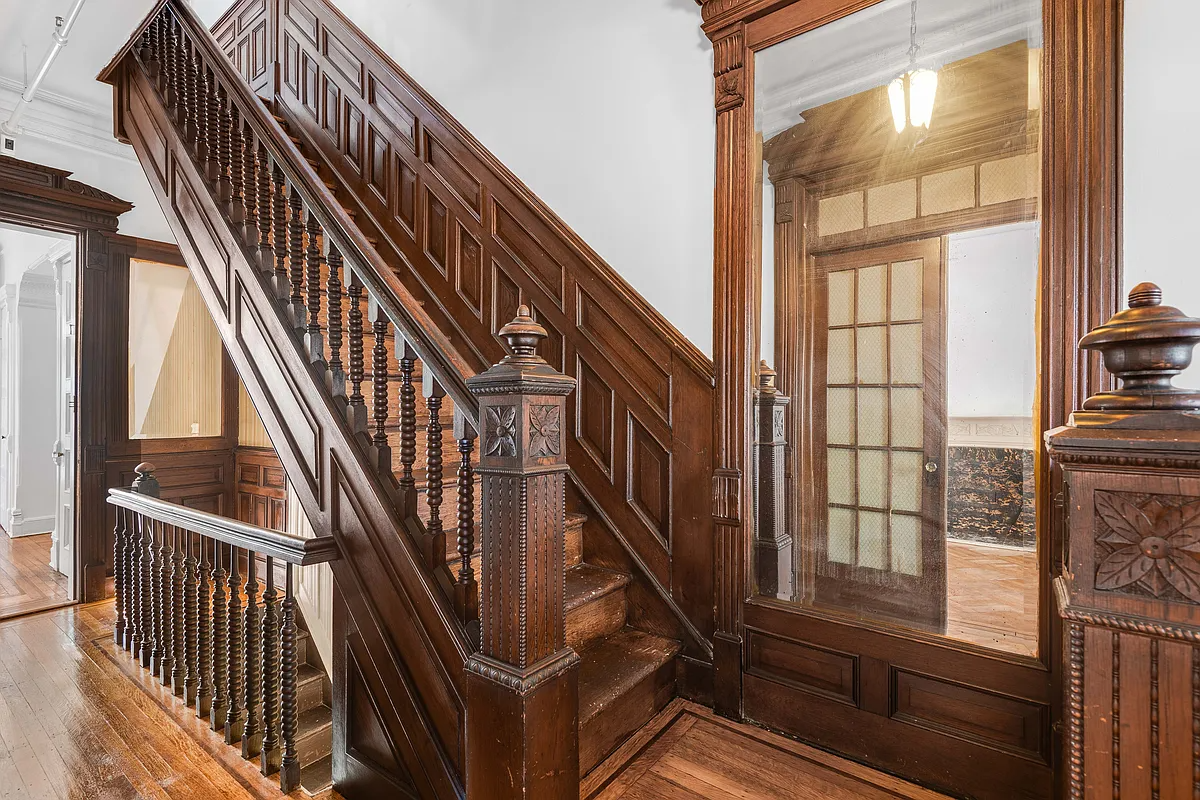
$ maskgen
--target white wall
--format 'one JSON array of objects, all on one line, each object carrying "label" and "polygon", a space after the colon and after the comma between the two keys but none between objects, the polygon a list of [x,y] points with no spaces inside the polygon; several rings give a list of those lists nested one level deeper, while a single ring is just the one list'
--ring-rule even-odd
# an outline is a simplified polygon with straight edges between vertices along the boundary
[{"label": "white wall", "polygon": [[[1124,265],[1126,289],[1143,280],[1152,280],[1163,288],[1164,302],[1200,318],[1200,256],[1196,251],[1195,229],[1200,212],[1200,106],[1197,102],[1196,76],[1200,74],[1200,49],[1196,46],[1195,33],[1200,27],[1200,4],[1191,0],[1139,0],[1125,4],[1123,157],[1124,211]],[[1175,380],[1177,386],[1200,387],[1200,363]]]},{"label": "white wall", "polygon": [[16,472],[11,507],[21,513],[4,521],[4,526],[12,536],[48,533],[54,530],[56,470],[52,457],[57,426],[56,411],[56,349],[54,281],[52,276],[29,273],[18,286],[17,324],[15,350],[17,357],[16,416]]},{"label": "white wall", "polygon": [[1039,225],[1022,223],[949,236],[947,295],[948,318],[947,407],[949,417],[987,417],[998,416],[1031,417],[1036,389],[1036,297],[1039,254]]},{"label": "white wall", "polygon": [[385,4],[372,0],[335,0],[335,4],[487,147],[678,328],[705,352],[711,352],[713,201],[715,137],[710,46],[700,30],[700,11],[694,0],[504,0],[410,0]]}]

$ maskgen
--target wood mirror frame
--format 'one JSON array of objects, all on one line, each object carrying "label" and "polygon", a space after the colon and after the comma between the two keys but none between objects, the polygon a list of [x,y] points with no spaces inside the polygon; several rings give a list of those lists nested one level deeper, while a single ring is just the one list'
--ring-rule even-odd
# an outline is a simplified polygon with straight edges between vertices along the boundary
[{"label": "wood mirror frame", "polygon": [[[713,354],[717,384],[713,421],[714,590],[715,594],[714,698],[717,711],[735,718],[742,717],[742,611],[752,592],[750,576],[753,535],[751,522],[752,396],[756,372],[760,266],[754,258],[754,175],[753,52],[875,4],[878,0],[708,0],[702,3],[703,28],[714,47],[716,134]],[[1062,424],[1083,399],[1111,383],[1097,359],[1090,359],[1075,346],[1081,336],[1119,309],[1121,282],[1120,257],[1122,0],[1043,0],[1042,238],[1039,286],[1038,403],[1034,416],[1043,432]],[[1050,578],[1061,566],[1063,545],[1062,474],[1041,450],[1036,456],[1040,649],[1037,663],[1053,687],[1059,686],[1061,658],[1060,626],[1053,610]],[[1061,716],[1061,700],[1051,717]]]}]

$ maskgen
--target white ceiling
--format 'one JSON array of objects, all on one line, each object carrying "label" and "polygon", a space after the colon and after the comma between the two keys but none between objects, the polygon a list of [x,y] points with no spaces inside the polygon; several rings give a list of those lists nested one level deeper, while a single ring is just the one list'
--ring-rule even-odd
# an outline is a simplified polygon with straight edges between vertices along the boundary
[{"label": "white ceiling", "polygon": [[[911,0],[885,0],[850,16],[765,49],[755,56],[755,91],[756,123],[766,139],[800,121],[803,111],[889,82],[909,65]],[[1041,46],[1041,0],[916,0],[918,65],[933,68],[1016,41],[1028,40],[1031,47]]]}]

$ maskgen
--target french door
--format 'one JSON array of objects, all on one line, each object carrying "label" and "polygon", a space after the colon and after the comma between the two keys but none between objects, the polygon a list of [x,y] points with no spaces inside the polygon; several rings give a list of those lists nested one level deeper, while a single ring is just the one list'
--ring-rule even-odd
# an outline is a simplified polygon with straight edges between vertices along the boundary
[{"label": "french door", "polygon": [[943,241],[935,238],[812,258],[808,278],[814,290],[807,293],[815,349],[813,380],[825,386],[814,392],[813,419],[826,421],[813,426],[812,452],[804,454],[815,465],[820,511],[805,515],[804,536],[814,540],[801,550],[816,554],[814,579],[800,584],[811,587],[810,604],[885,619],[939,633],[946,625],[946,441],[944,283]]}]

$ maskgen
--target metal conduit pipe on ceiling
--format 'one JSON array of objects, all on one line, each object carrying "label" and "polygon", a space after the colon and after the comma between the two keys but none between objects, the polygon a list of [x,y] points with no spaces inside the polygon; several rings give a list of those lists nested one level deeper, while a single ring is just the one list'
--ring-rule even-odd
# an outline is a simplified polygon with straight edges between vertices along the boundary
[{"label": "metal conduit pipe on ceiling", "polygon": [[0,130],[10,135],[15,135],[20,132],[19,122],[29,105],[34,99],[42,83],[61,50],[68,42],[69,35],[86,0],[75,0],[65,18],[56,16],[55,27],[51,34],[52,41],[33,78],[23,91],[20,99],[7,120],[0,124]]}]

